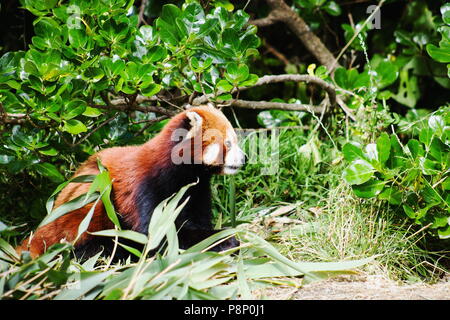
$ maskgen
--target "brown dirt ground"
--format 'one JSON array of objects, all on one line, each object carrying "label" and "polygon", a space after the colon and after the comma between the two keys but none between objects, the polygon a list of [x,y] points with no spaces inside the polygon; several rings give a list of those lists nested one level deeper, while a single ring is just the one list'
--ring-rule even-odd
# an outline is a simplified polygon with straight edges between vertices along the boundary
[{"label": "brown dirt ground", "polygon": [[305,285],[297,289],[289,288],[274,288],[265,290],[263,294],[267,299],[282,300],[450,300],[450,276],[435,284],[416,283],[410,284],[403,284],[377,276],[367,275],[369,276],[343,276],[313,283]]}]

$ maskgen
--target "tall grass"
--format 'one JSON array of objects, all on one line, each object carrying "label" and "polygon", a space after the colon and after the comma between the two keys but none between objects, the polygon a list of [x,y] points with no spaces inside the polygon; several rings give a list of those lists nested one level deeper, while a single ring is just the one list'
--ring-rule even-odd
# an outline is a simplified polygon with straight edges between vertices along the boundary
[{"label": "tall grass", "polygon": [[[262,164],[248,165],[242,174],[235,177],[236,193],[237,221],[254,230],[258,230],[260,235],[273,242],[282,253],[294,260],[309,261],[339,261],[349,259],[359,259],[374,256],[378,257],[363,268],[366,273],[381,274],[389,278],[401,280],[421,280],[434,281],[447,272],[439,262],[449,251],[432,252],[426,247],[427,233],[404,218],[402,214],[397,214],[398,208],[387,205],[380,202],[357,199],[342,178],[342,171],[345,165],[334,143],[326,140],[321,140],[317,136],[306,136],[302,131],[286,129],[280,133],[280,161],[279,170],[276,175],[262,176],[258,174],[261,170]],[[229,177],[218,177],[214,197],[216,203],[225,203],[229,193]],[[229,210],[226,206],[217,206],[223,211],[217,214],[221,223],[227,225]]]}]

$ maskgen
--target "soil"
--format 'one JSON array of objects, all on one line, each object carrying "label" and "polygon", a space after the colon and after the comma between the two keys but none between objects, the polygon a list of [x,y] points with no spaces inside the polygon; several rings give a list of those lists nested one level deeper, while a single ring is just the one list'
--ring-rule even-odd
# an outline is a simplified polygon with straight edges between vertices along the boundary
[{"label": "soil", "polygon": [[281,300],[375,300],[450,300],[450,276],[442,280],[435,284],[416,283],[410,284],[401,284],[394,281],[386,279],[380,276],[369,275],[363,277],[345,276],[334,278],[305,285],[297,289],[289,288],[277,288],[269,289],[263,293],[268,299]]}]

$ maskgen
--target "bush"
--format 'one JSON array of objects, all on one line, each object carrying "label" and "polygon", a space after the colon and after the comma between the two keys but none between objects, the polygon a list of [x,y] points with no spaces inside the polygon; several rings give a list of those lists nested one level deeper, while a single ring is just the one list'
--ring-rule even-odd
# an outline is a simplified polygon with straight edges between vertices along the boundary
[{"label": "bush", "polygon": [[363,148],[359,143],[347,143],[343,149],[344,158],[351,163],[345,170],[343,174],[344,179],[351,185],[354,193],[360,198],[371,198],[376,197],[396,206],[401,205],[405,214],[419,225],[426,226],[436,231],[439,238],[450,238],[450,180],[449,176],[450,160],[450,108],[446,107],[436,112],[422,121],[410,125],[419,131],[418,139],[410,138],[403,144],[396,134],[382,133],[375,143],[368,144]]}]

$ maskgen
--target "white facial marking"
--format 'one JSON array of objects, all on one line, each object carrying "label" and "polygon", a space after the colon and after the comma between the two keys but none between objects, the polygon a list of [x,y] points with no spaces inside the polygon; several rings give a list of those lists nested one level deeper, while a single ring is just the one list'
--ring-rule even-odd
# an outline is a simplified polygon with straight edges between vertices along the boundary
[{"label": "white facial marking", "polygon": [[190,120],[191,129],[190,129],[185,138],[185,139],[189,139],[197,135],[201,130],[203,122],[203,118],[197,113],[192,111],[188,111],[187,113],[186,111],[186,115]]},{"label": "white facial marking", "polygon": [[220,151],[220,145],[217,143],[213,143],[215,144],[208,145],[205,149],[203,155],[203,162],[206,164],[210,165],[214,163],[216,161]]},{"label": "white facial marking", "polygon": [[238,145],[237,141],[237,137],[234,130],[227,130],[227,137],[226,141],[230,141],[230,146],[227,152],[225,157],[223,173],[226,174],[233,174],[237,172],[239,168],[243,165],[245,161],[245,157],[244,153]]}]

